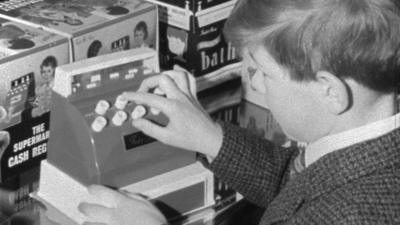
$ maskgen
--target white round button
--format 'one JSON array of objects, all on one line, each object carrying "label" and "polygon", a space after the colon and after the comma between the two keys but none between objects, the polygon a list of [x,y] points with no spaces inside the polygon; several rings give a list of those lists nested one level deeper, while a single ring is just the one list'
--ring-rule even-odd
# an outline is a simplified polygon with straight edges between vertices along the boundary
[{"label": "white round button", "polygon": [[114,104],[114,105],[116,108],[121,110],[125,108],[128,102],[126,99],[125,99],[120,95],[118,96],[117,96],[116,100]]},{"label": "white round button", "polygon": [[145,115],[147,110],[146,109],[143,105],[137,105],[134,109],[131,114],[132,119],[135,120],[140,118],[144,116]]},{"label": "white round button", "polygon": [[124,111],[117,111],[113,117],[112,119],[112,123],[116,126],[120,126],[127,120],[128,116],[126,112]]},{"label": "white round button", "polygon": [[99,114],[100,115],[104,115],[106,112],[110,107],[110,103],[108,101],[104,100],[99,100],[95,108],[95,113]]},{"label": "white round button", "polygon": [[98,118],[97,116],[93,122],[92,121],[91,127],[93,131],[98,132],[102,131],[107,124],[107,120],[106,118],[102,116],[98,116]]}]

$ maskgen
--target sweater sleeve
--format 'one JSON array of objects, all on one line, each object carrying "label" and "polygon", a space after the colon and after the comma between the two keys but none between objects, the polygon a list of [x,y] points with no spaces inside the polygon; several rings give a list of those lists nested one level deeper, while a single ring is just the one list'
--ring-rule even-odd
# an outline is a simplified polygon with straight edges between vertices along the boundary
[{"label": "sweater sleeve", "polygon": [[224,134],[222,146],[216,158],[209,164],[209,169],[213,171],[216,177],[230,186],[241,194],[247,199],[261,206],[266,207],[278,193],[284,179],[288,165],[295,151],[295,148],[284,148],[276,146],[271,142],[263,138],[251,134],[248,130],[226,123],[221,122]]}]

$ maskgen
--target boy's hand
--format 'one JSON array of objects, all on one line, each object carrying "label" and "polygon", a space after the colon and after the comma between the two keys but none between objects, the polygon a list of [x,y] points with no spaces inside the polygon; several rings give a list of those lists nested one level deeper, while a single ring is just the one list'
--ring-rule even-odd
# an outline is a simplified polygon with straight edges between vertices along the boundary
[{"label": "boy's hand", "polygon": [[129,195],[98,185],[93,185],[89,187],[89,193],[95,197],[101,199],[101,202],[106,202],[108,206],[88,203],[82,203],[79,205],[79,209],[89,220],[95,222],[85,222],[84,225],[93,225],[97,224],[106,225],[136,225],[167,225],[167,220],[155,206],[147,200],[137,195]]},{"label": "boy's hand", "polygon": [[[141,130],[146,134],[164,143],[184,149],[200,152],[212,157],[216,156],[221,145],[223,136],[221,127],[215,122],[211,118],[207,112],[201,106],[196,97],[196,87],[195,78],[188,72],[178,68],[172,71],[166,71],[160,75],[151,77],[143,81],[137,92],[125,92],[122,96],[128,100],[136,102],[137,104],[146,105],[162,112],[169,118],[169,123],[164,127],[156,124],[144,118],[137,119],[132,122],[133,126]],[[165,95],[165,97],[149,93],[156,88],[160,89]]]}]

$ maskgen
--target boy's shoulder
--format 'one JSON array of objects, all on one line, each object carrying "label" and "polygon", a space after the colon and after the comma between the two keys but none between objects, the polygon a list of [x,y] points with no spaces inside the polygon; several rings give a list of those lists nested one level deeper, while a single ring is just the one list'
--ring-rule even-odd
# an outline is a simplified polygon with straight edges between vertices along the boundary
[{"label": "boy's shoulder", "polygon": [[307,207],[306,214],[322,215],[330,213],[325,219],[332,219],[332,224],[351,224],[363,222],[366,224],[400,224],[400,167],[377,171],[359,178],[343,185],[316,199],[311,203],[312,207]]}]

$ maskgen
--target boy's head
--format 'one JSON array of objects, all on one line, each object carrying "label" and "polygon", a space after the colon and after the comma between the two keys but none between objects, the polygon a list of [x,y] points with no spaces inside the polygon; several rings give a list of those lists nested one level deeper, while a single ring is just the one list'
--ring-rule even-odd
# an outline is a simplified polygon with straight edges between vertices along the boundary
[{"label": "boy's head", "polygon": [[41,69],[41,75],[44,80],[45,81],[49,81],[53,80],[55,71],[55,69],[57,66],[57,61],[55,57],[53,56],[47,56],[43,61],[40,67]]},{"label": "boy's head", "polygon": [[[378,119],[379,115],[387,116],[389,95],[394,92],[399,83],[400,60],[400,3],[396,0],[379,0],[373,1],[353,0],[240,0],[225,25],[225,36],[237,45],[246,60],[256,69],[251,80],[253,87],[258,91],[264,93],[265,100],[274,116],[289,137],[306,142],[312,142],[324,136],[353,128]],[[381,112],[367,112],[375,104],[384,106]]]},{"label": "boy's head", "polygon": [[228,38],[245,48],[251,45],[263,46],[278,63],[289,70],[292,79],[299,81],[313,80],[317,71],[327,71],[343,79],[350,78],[374,90],[384,92],[393,90],[399,81],[400,63],[400,2],[396,0],[377,0],[373,1],[359,0],[245,0],[239,2],[227,22],[225,31]]}]

